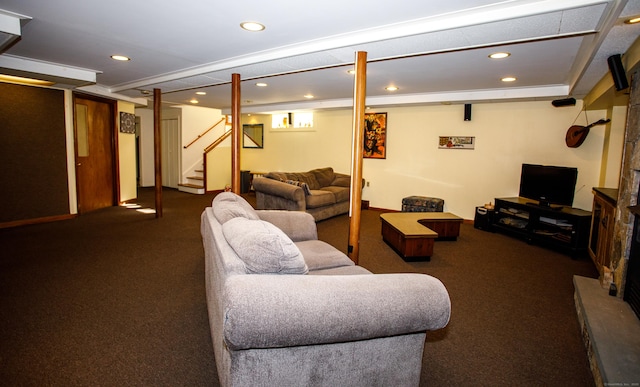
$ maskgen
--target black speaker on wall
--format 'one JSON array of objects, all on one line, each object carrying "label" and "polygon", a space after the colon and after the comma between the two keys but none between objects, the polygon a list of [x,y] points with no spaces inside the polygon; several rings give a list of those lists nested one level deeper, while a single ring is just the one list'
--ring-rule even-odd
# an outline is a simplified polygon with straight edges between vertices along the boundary
[{"label": "black speaker on wall", "polygon": [[471,104],[465,104],[464,107],[464,121],[471,121]]},{"label": "black speaker on wall", "polygon": [[629,87],[629,86],[624,67],[622,63],[620,54],[616,54],[611,56],[607,60],[608,64],[615,86],[616,90],[620,91]]},{"label": "black speaker on wall", "polygon": [[576,105],[576,99],[571,97],[569,98],[553,100],[551,104],[555,107],[574,106]]}]

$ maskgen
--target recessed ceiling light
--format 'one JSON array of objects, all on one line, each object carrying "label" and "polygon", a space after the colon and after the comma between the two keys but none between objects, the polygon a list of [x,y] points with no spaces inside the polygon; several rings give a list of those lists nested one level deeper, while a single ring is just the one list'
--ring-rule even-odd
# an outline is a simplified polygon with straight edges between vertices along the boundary
[{"label": "recessed ceiling light", "polygon": [[489,58],[494,59],[502,59],[510,56],[511,54],[508,52],[497,52],[489,55]]},{"label": "recessed ceiling light", "polygon": [[389,86],[385,88],[385,90],[390,91],[397,91],[399,88],[395,86]]},{"label": "recessed ceiling light", "polygon": [[201,95],[206,95],[207,93],[203,91],[199,91],[194,94]]},{"label": "recessed ceiling light", "polygon": [[260,82],[256,83],[256,86],[260,87],[264,87],[268,86],[268,84],[263,82]]},{"label": "recessed ceiling light", "polygon": [[310,94],[306,94],[305,96],[304,94],[304,98],[310,99],[314,98],[314,95]]},{"label": "recessed ceiling light", "polygon": [[500,80],[503,82],[513,82],[517,80],[517,78],[515,77],[505,77]]},{"label": "recessed ceiling light", "polygon": [[111,55],[111,58],[118,61],[130,61],[131,59],[129,57],[121,55]]},{"label": "recessed ceiling light", "polygon": [[625,24],[635,24],[639,22],[640,22],[640,17],[633,17],[635,18],[631,18],[624,21]]},{"label": "recessed ceiling light", "polygon": [[255,22],[243,22],[240,24],[241,28],[242,28],[248,31],[253,31],[253,32],[257,31],[261,31],[265,29],[265,26],[259,23]]},{"label": "recessed ceiling light", "polygon": [[194,104],[198,104],[200,102],[196,99],[194,98],[190,100],[190,103]]},{"label": "recessed ceiling light", "polygon": [[356,70],[352,69],[350,70],[349,70],[346,72],[352,75],[356,74]]}]

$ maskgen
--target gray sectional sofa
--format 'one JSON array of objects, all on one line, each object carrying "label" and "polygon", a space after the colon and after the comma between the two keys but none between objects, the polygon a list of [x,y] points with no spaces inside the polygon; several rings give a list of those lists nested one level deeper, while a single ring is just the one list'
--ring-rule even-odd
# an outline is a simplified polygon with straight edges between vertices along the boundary
[{"label": "gray sectional sofa", "polygon": [[245,199],[229,191],[217,195],[201,217],[201,230],[205,255],[206,300],[217,371],[222,386],[413,386],[419,385],[426,331],[440,329],[447,325],[450,315],[450,300],[447,290],[438,279],[424,274],[373,274],[352,262],[347,256],[330,245],[317,239],[316,223],[311,215],[305,212],[273,210],[254,210]]},{"label": "gray sectional sofa", "polygon": [[277,209],[295,211],[305,211],[309,213],[318,221],[349,212],[350,182],[350,175],[337,173],[330,167],[316,169],[306,172],[270,172],[261,177],[253,178],[253,187],[256,193],[256,208],[261,209]]}]

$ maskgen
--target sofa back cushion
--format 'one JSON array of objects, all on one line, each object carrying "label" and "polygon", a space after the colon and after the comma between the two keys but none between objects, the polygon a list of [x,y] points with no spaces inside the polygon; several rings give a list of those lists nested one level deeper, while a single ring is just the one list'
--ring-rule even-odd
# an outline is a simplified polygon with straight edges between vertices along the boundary
[{"label": "sofa back cushion", "polygon": [[213,199],[212,206],[214,214],[219,223],[224,224],[229,220],[238,217],[254,220],[260,219],[254,208],[243,197],[231,192],[221,192]]},{"label": "sofa back cushion", "polygon": [[271,223],[260,220],[253,220],[241,217],[236,217],[225,222],[221,227],[226,240],[246,266],[248,274],[308,274],[308,268],[300,250],[284,232]]},{"label": "sofa back cushion", "polygon": [[[326,187],[331,185],[335,178],[334,170],[330,167],[321,168],[312,170],[309,172],[314,175],[316,180],[319,184],[319,187]],[[311,188],[314,189],[319,189],[317,188]]]},{"label": "sofa back cushion", "polygon": [[293,181],[306,184],[310,190],[316,190],[322,187],[316,178],[315,174],[311,172],[270,172],[263,176],[284,182]]}]

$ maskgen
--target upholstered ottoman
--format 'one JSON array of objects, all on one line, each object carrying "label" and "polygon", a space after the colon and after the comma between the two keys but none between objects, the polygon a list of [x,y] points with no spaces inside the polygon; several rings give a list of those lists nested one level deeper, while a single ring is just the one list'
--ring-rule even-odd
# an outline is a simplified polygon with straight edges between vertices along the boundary
[{"label": "upholstered ottoman", "polygon": [[410,196],[402,199],[402,212],[443,212],[444,200],[439,198],[435,198],[420,196]]}]

